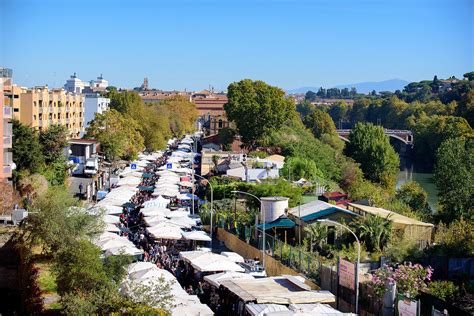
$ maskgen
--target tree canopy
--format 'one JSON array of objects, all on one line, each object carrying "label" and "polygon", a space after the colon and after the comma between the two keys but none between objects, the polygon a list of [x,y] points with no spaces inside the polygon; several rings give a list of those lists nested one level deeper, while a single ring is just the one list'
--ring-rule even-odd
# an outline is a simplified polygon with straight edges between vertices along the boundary
[{"label": "tree canopy", "polygon": [[271,86],[262,81],[253,81],[248,79],[237,82],[231,83],[228,88],[228,103],[224,106],[229,120],[235,122],[238,131],[245,145],[252,147],[256,145],[270,135],[272,131],[278,130],[284,122],[294,110],[294,105],[290,98],[285,97],[285,93],[282,89]]},{"label": "tree canopy", "polygon": [[128,119],[123,116],[117,111],[113,109],[111,109],[101,114],[96,114],[94,120],[90,122],[86,132],[86,137],[94,138],[100,142],[102,150],[110,161],[120,158],[125,158],[132,159],[136,158],[140,150],[144,149],[144,140],[139,131],[139,127],[136,121]]},{"label": "tree canopy", "polygon": [[387,188],[392,187],[395,183],[396,175],[399,169],[399,158],[395,151],[391,146],[387,137],[382,127],[369,124],[358,123],[349,135],[349,141],[345,149],[347,154],[359,163],[364,174],[367,179],[380,183]]},{"label": "tree canopy", "polygon": [[474,208],[472,202],[474,198],[474,175],[473,171],[474,161],[474,140],[463,137],[459,137],[446,140],[442,143],[437,152],[437,163],[435,169],[435,182],[439,190],[439,196],[441,207],[439,217],[445,222],[450,222],[463,216],[468,219],[474,217]]},{"label": "tree canopy", "polygon": [[304,122],[306,126],[310,129],[315,137],[320,138],[324,134],[335,134],[336,128],[334,123],[329,114],[319,109],[315,109],[313,112],[304,117]]}]

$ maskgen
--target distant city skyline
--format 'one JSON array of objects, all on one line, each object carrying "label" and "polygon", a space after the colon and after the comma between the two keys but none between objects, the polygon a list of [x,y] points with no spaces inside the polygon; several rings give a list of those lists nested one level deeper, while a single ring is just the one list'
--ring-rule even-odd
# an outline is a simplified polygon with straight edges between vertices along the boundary
[{"label": "distant city skyline", "polygon": [[75,71],[82,81],[94,80],[101,74],[114,86],[126,88],[140,87],[144,77],[148,78],[150,88],[169,90],[201,90],[212,86],[218,91],[226,89],[229,83],[246,78],[262,80],[287,90],[308,86],[330,87],[352,83],[398,79],[412,81],[453,76],[462,77],[463,73],[474,70],[474,1],[465,0],[377,1],[372,0],[306,1],[277,0],[273,1],[219,1],[215,0],[195,1],[117,1],[1,0],[0,5],[0,66],[12,68],[14,83],[24,86],[47,85],[60,88]]}]

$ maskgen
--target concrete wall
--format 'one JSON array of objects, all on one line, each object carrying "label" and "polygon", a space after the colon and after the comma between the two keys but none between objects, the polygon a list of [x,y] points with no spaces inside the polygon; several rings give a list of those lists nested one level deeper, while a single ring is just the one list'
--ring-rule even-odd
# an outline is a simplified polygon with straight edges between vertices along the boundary
[{"label": "concrete wall", "polygon": [[[258,257],[261,262],[262,260],[262,252],[256,248],[239,239],[238,237],[228,232],[221,228],[217,228],[217,237],[219,240],[224,242],[226,247],[235,252],[239,254],[245,258],[253,258]],[[270,256],[266,254],[265,261],[265,268],[268,276],[293,275],[301,276],[298,272],[284,265]],[[319,289],[319,287],[313,282],[307,279],[304,282],[308,285],[313,289]]]}]

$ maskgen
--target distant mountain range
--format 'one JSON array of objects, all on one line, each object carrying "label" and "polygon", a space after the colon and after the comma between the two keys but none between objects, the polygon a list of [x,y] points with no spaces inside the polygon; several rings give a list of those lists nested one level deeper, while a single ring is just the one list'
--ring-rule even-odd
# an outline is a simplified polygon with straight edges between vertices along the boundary
[{"label": "distant mountain range", "polygon": [[[348,84],[338,85],[334,87],[341,89],[344,88],[348,88],[355,87],[359,93],[368,93],[375,89],[377,92],[384,91],[389,91],[393,92],[397,90],[402,90],[406,85],[410,83],[409,81],[398,79],[392,79],[383,81],[375,82],[364,82]],[[319,87],[302,87],[295,89],[287,90],[287,93],[291,94],[300,93],[305,93],[308,91],[318,92]],[[329,88],[324,86],[323,86],[323,88]]]}]

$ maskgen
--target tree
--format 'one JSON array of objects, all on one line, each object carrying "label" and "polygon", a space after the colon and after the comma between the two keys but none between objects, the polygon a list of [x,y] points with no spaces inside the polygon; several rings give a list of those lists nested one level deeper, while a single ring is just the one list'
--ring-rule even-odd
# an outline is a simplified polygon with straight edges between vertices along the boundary
[{"label": "tree", "polygon": [[228,128],[223,128],[219,130],[218,135],[218,139],[224,150],[230,150],[231,145],[234,141],[234,139],[236,132],[234,129],[230,128],[226,127]]},{"label": "tree", "polygon": [[474,70],[473,72],[469,72],[464,74],[463,77],[470,81],[473,81],[474,79]]},{"label": "tree", "polygon": [[328,230],[327,226],[319,222],[318,222],[311,224],[304,227],[304,230],[307,235],[307,239],[308,237],[310,241],[310,251],[313,252],[315,246],[322,247],[322,243],[327,240],[328,234]]},{"label": "tree", "polygon": [[322,172],[318,168],[316,164],[313,160],[297,157],[289,157],[280,171],[282,177],[287,177],[292,180],[298,180],[302,178],[309,180],[313,180],[317,178],[322,178],[323,176]]},{"label": "tree", "polygon": [[311,102],[316,100],[317,96],[317,94],[315,92],[311,91],[307,91],[305,95],[305,101],[307,101]]},{"label": "tree", "polygon": [[418,119],[413,122],[411,128],[413,128],[414,134],[414,155],[424,162],[429,166],[433,166],[436,159],[436,153],[442,142],[448,139],[462,136],[469,137],[473,137],[474,133],[468,122],[463,118],[454,116],[436,115],[429,116],[423,113]]},{"label": "tree", "polygon": [[315,137],[320,138],[324,134],[335,134],[336,128],[334,123],[329,114],[318,109],[316,109],[304,118],[304,122],[306,126],[310,129]]},{"label": "tree", "polygon": [[471,167],[474,166],[474,140],[462,137],[445,140],[439,148],[437,152],[437,160],[434,177],[436,185],[439,190],[439,196],[441,208],[440,213],[441,218],[447,223],[462,216],[469,218],[474,215],[474,208],[472,202],[474,198],[474,174]]},{"label": "tree", "polygon": [[431,210],[429,206],[427,196],[427,192],[421,187],[419,183],[412,181],[403,184],[397,191],[395,197],[402,202],[406,204],[410,207],[412,211],[421,215],[425,219],[429,219],[431,216]]},{"label": "tree", "polygon": [[435,248],[438,248],[442,254],[450,256],[470,256],[474,255],[474,223],[470,220],[465,220],[462,216],[459,220],[455,220],[448,225],[441,223],[438,226],[434,238],[436,244]]},{"label": "tree", "polygon": [[346,103],[343,101],[341,101],[334,104],[328,109],[328,113],[331,117],[334,123],[335,124],[339,126],[339,128],[343,127],[338,125],[347,120],[348,107]]},{"label": "tree", "polygon": [[13,160],[16,165],[16,172],[27,170],[31,173],[37,172],[43,164],[43,157],[40,144],[36,132],[28,126],[24,125],[17,120],[13,120],[12,124],[13,126]]},{"label": "tree", "polygon": [[75,246],[77,239],[92,237],[103,229],[103,223],[99,220],[100,214],[94,216],[86,212],[84,209],[77,207],[77,200],[73,198],[71,194],[62,187],[51,187],[43,194],[38,196],[33,202],[29,209],[31,213],[24,224],[23,229],[25,241],[32,246],[38,244],[42,245],[43,251],[47,254],[54,254],[61,249],[69,245],[71,249]]},{"label": "tree", "polygon": [[294,110],[294,106],[291,99],[285,97],[285,92],[279,88],[271,86],[261,81],[254,81],[246,79],[239,82],[235,82],[229,85],[228,90],[228,103],[224,105],[228,118],[235,123],[244,143],[248,147],[254,147],[266,137],[270,136],[271,132],[279,129],[285,120],[293,114]]},{"label": "tree", "polygon": [[395,182],[396,175],[399,169],[399,158],[395,151],[391,146],[387,137],[384,133],[383,128],[375,125],[358,123],[349,135],[349,142],[346,146],[346,153],[359,163],[364,174],[369,180],[381,183],[384,187],[389,188],[393,186]]},{"label": "tree", "polygon": [[187,133],[191,132],[195,130],[195,124],[198,116],[195,104],[191,102],[186,98],[182,96],[177,96],[162,101],[157,105],[158,113],[162,113],[168,115],[169,119],[169,128],[174,137],[180,137]]},{"label": "tree", "polygon": [[360,217],[355,221],[351,224],[355,229],[358,236],[360,240],[364,242],[366,246],[369,251],[381,251],[387,242],[390,240],[391,234],[392,225],[388,218],[385,218],[378,216],[368,214],[368,215]]},{"label": "tree", "polygon": [[12,185],[4,182],[0,182],[0,214],[3,215],[10,215],[13,213],[13,209],[14,205],[15,204],[19,202],[19,197],[17,192],[13,189]]},{"label": "tree", "polygon": [[132,159],[138,155],[138,152],[144,148],[144,142],[143,138],[138,131],[138,123],[132,119],[128,119],[115,110],[111,109],[110,110],[101,114],[96,114],[94,120],[89,123],[89,126],[86,131],[86,137],[94,138],[100,142],[102,150],[109,161],[113,161],[119,158],[125,158]]},{"label": "tree", "polygon": [[315,105],[306,100],[304,100],[304,101],[296,105],[296,110],[300,115],[302,119],[311,113],[316,109]]},{"label": "tree", "polygon": [[46,164],[50,164],[58,161],[63,160],[64,156],[63,149],[68,145],[67,138],[67,131],[65,127],[61,125],[50,125],[47,129],[40,132],[39,135],[39,142],[41,146],[44,158]]}]

